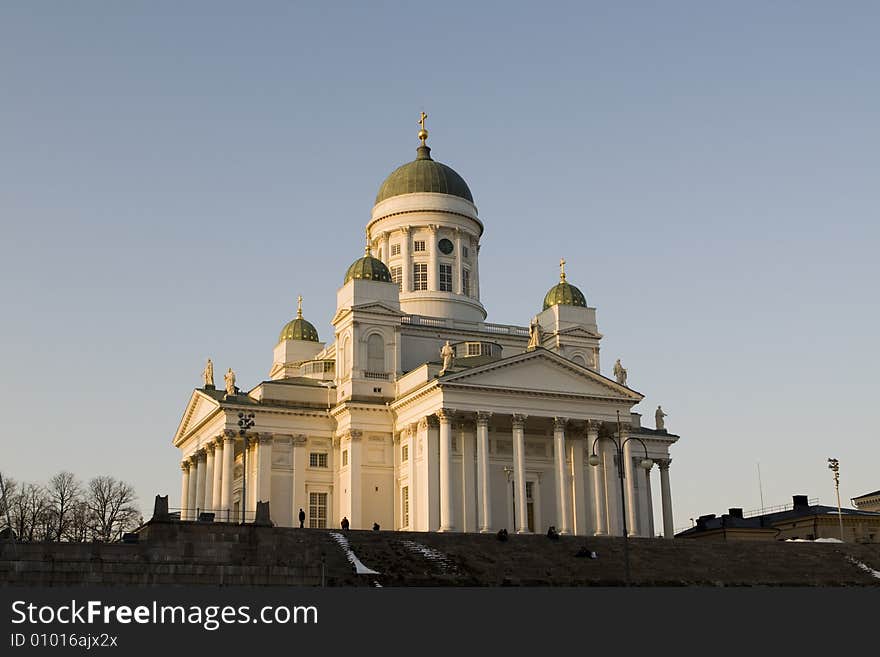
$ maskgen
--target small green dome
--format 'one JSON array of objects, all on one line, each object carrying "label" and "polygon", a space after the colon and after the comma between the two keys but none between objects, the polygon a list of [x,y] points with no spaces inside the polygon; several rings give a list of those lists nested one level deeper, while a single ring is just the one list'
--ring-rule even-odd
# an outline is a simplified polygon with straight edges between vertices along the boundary
[{"label": "small green dome", "polygon": [[303,318],[302,311],[302,297],[298,297],[298,304],[297,317],[286,324],[282,329],[279,339],[279,343],[288,340],[300,340],[314,342],[319,342],[319,337],[316,328],[309,322]]},{"label": "small green dome", "polygon": [[355,261],[347,270],[344,280],[344,284],[353,279],[361,279],[388,282],[392,282],[391,274],[386,265],[381,261],[373,257],[367,252],[363,257]]},{"label": "small green dome", "polygon": [[401,166],[394,171],[385,179],[378,192],[375,203],[377,204],[391,197],[418,192],[431,192],[445,194],[462,198],[473,203],[472,194],[467,184],[459,174],[450,167],[435,161],[430,156],[430,148],[423,143],[417,150],[417,159]]},{"label": "small green dome", "polygon": [[567,305],[572,306],[587,307],[585,296],[577,287],[572,285],[566,281],[566,275],[564,270],[565,260],[560,260],[560,282],[549,290],[544,299],[543,308],[545,310],[555,305]]}]

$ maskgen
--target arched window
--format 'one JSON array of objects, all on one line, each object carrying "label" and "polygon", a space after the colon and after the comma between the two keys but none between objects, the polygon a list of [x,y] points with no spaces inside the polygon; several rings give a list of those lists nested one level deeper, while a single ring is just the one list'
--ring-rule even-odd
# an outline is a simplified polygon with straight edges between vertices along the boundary
[{"label": "arched window", "polygon": [[347,336],[343,338],[338,357],[339,368],[338,369],[338,375],[343,379],[350,374],[351,366],[351,351],[349,338]]},{"label": "arched window", "polygon": [[576,354],[572,356],[571,360],[579,365],[583,367],[587,367],[586,360],[582,354]]},{"label": "arched window", "polygon": [[375,333],[370,335],[367,341],[367,370],[370,372],[385,372],[385,348],[383,336]]}]

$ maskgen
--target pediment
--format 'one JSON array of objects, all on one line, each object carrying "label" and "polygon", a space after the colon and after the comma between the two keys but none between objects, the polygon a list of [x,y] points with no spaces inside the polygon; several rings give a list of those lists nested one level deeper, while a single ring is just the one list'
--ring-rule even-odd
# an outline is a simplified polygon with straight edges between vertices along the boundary
[{"label": "pediment", "polygon": [[516,391],[531,391],[536,393],[559,394],[630,401],[636,403],[644,398],[641,394],[599,374],[544,349],[531,351],[468,370],[456,372],[440,378],[440,384],[457,384],[470,387],[478,387]]},{"label": "pediment", "polygon": [[351,309],[354,311],[363,311],[382,314],[386,314],[398,316],[402,316],[404,314],[398,309],[378,301],[353,306]]},{"label": "pediment", "polygon": [[194,427],[198,426],[201,422],[218,409],[220,408],[220,404],[215,400],[196,389],[192,394],[184,413],[175,435],[174,442],[176,443],[184,437]]},{"label": "pediment", "polygon": [[579,337],[588,338],[599,339],[603,337],[601,334],[591,331],[579,326],[574,326],[559,331],[554,335]]}]

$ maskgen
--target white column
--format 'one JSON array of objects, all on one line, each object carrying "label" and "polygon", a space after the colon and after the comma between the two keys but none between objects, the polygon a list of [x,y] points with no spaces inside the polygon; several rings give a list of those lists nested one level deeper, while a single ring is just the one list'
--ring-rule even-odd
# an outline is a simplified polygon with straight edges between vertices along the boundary
[{"label": "white column", "polygon": [[418,501],[422,496],[417,479],[417,472],[416,461],[418,454],[417,450],[418,440],[418,425],[414,423],[404,428],[404,434],[408,441],[409,448],[408,461],[407,466],[408,470],[409,494],[409,522],[408,529],[411,531],[417,529],[420,525],[420,514]]},{"label": "white column", "polygon": [[196,452],[196,494],[194,514],[194,519],[198,519],[199,513],[204,510],[205,506],[206,456],[206,452],[203,447]]},{"label": "white column", "polygon": [[640,536],[638,521],[636,493],[636,481],[637,471],[633,460],[632,445],[632,441],[628,441],[628,430],[626,426],[621,426],[618,439],[623,445],[623,451],[625,482],[625,499],[628,530],[630,536]]},{"label": "white column", "polygon": [[476,419],[478,472],[478,501],[479,531],[483,533],[491,532],[492,523],[491,512],[491,492],[489,462],[488,426],[492,413],[478,410]]},{"label": "white column", "polygon": [[462,254],[462,232],[460,228],[455,228],[455,245],[454,268],[453,278],[454,284],[454,292],[459,295],[463,294],[462,285],[462,271],[463,267]]},{"label": "white column", "polygon": [[440,510],[440,532],[454,531],[454,519],[452,515],[451,456],[451,429],[450,422],[452,413],[447,409],[440,409],[435,414],[439,421],[439,480]]},{"label": "white column", "polygon": [[219,436],[214,438],[215,451],[213,469],[212,496],[212,508],[215,512],[215,521],[221,521],[221,506],[223,461],[223,444],[222,437]]},{"label": "white column", "polygon": [[527,509],[525,477],[524,421],[528,416],[523,414],[513,414],[512,420],[513,453],[514,459],[515,497],[516,533],[529,533],[527,515]]},{"label": "white column", "polygon": [[258,500],[258,456],[257,452],[258,448],[258,434],[252,434],[248,436],[248,453],[247,457],[248,465],[247,482],[248,486],[247,495],[247,511],[251,514],[245,519],[251,523],[255,518],[256,503]]},{"label": "white column", "polygon": [[598,439],[599,433],[599,422],[595,420],[587,420],[587,447],[590,451],[590,455],[596,454],[599,458],[599,464],[592,468],[593,472],[592,476],[594,485],[593,494],[593,506],[595,521],[595,535],[600,536],[610,533],[607,517],[606,482],[606,464],[601,444]]},{"label": "white column", "polygon": [[569,519],[569,487],[568,474],[566,466],[565,429],[568,418],[562,417],[554,417],[554,452],[556,464],[555,474],[556,484],[556,502],[557,530],[562,534],[570,534]]},{"label": "white column", "polygon": [[437,226],[432,224],[428,228],[428,233],[426,239],[427,243],[426,246],[428,253],[428,290],[435,291],[439,290],[438,279],[438,266],[437,243]]},{"label": "white column", "polygon": [[475,478],[475,435],[469,424],[462,422],[460,426],[459,438],[461,442],[462,466],[462,516],[461,529],[465,532],[475,532],[477,528],[477,498]]},{"label": "white column", "polygon": [[194,520],[195,518],[197,479],[197,459],[195,453],[187,459],[189,464],[189,481],[187,501],[185,505],[186,507],[186,520]]},{"label": "white column", "polygon": [[652,468],[644,469],[645,492],[647,513],[647,528],[646,535],[652,538],[655,536],[653,503],[652,496],[651,478],[650,476]]},{"label": "white column", "polygon": [[190,473],[190,465],[188,460],[183,460],[180,465],[182,473],[182,478],[180,504],[181,509],[180,516],[181,520],[188,520],[187,510],[189,494]]},{"label": "white column", "polygon": [[[386,264],[390,263],[390,233],[386,231],[381,234],[382,242],[382,259]],[[298,514],[298,508],[297,511]]]},{"label": "white column", "polygon": [[231,516],[232,504],[232,496],[234,472],[235,431],[225,431],[223,437],[222,475],[221,482],[220,509],[221,507],[224,521],[237,521]]},{"label": "white column", "polygon": [[410,256],[411,248],[411,229],[408,225],[401,228],[401,241],[402,283],[402,288],[401,292],[405,293],[412,291],[413,261]]},{"label": "white column", "polygon": [[579,436],[569,442],[568,447],[571,463],[571,485],[567,488],[572,492],[574,525],[572,529],[573,534],[584,536],[590,533],[588,524],[591,516],[587,511],[585,493],[584,441],[582,436]]},{"label": "white column", "polygon": [[666,459],[658,460],[658,465],[660,470],[662,509],[664,538],[669,539],[674,538],[673,516],[671,492],[669,478],[669,466],[672,459]]},{"label": "white column", "polygon": [[480,245],[475,239],[473,243],[473,248],[474,252],[472,272],[473,282],[472,281],[473,289],[472,296],[478,300],[480,297],[480,285],[479,262],[479,255]]},{"label": "white column", "polygon": [[[259,435],[257,452],[258,456],[258,464],[256,488],[256,501],[263,502],[270,502],[271,492],[271,471],[273,440],[273,435],[270,433],[260,433]],[[270,516],[271,514],[271,504],[270,506]]]},{"label": "white column", "polygon": [[[300,434],[292,437],[293,466],[292,497],[292,510],[293,526],[298,527],[299,523],[298,515],[301,508],[306,514],[306,523],[309,523],[309,514],[305,480],[308,454],[307,453],[307,436]],[[328,508],[328,526],[335,526],[330,524],[333,519],[332,510]],[[332,468],[332,462],[327,464]]]},{"label": "white column", "polygon": [[350,485],[349,489],[351,516],[349,520],[351,529],[364,529],[363,508],[362,499],[363,495],[362,480],[362,430],[350,429],[348,433],[349,441],[349,463]]},{"label": "white column", "polygon": [[204,511],[210,512],[214,510],[213,499],[214,469],[214,462],[215,442],[212,440],[205,444],[204,448],[206,452],[205,483]]}]

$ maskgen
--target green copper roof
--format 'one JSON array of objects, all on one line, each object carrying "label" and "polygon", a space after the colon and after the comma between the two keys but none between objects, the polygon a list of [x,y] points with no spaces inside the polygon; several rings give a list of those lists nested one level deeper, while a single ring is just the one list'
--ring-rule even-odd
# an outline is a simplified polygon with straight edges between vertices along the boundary
[{"label": "green copper roof", "polygon": [[319,342],[318,332],[311,323],[301,318],[296,318],[285,325],[282,330],[279,338],[279,342],[287,340],[301,340],[315,342]]},{"label": "green copper roof", "polygon": [[545,310],[555,305],[565,305],[586,307],[587,305],[585,297],[579,289],[564,280],[549,290],[544,299],[543,308]]},{"label": "green copper roof", "polygon": [[431,192],[451,195],[463,198],[473,203],[473,197],[467,184],[461,176],[451,168],[441,163],[434,161],[430,156],[430,148],[425,145],[417,147],[417,159],[399,167],[388,176],[379,189],[376,199],[376,204],[389,198],[401,195],[420,192]]},{"label": "green copper roof", "polygon": [[388,282],[392,282],[392,277],[386,265],[381,261],[368,254],[353,263],[347,270],[344,280],[344,284],[353,279],[361,279]]},{"label": "green copper roof", "polygon": [[279,339],[279,343],[288,340],[301,340],[315,342],[319,342],[318,333],[314,326],[303,318],[302,311],[302,295],[298,299],[298,305],[297,316],[283,327]]}]

